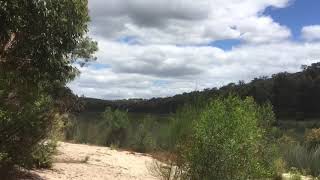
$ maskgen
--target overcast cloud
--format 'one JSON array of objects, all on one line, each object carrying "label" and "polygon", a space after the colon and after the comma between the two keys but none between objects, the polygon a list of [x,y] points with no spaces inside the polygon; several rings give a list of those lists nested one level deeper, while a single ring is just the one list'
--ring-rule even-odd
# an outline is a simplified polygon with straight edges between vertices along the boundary
[{"label": "overcast cloud", "polygon": [[[199,1],[191,0],[110,0],[106,1],[100,0],[89,0],[89,7],[92,21],[90,27],[90,34],[99,44],[98,60],[93,65],[80,68],[82,75],[69,85],[77,94],[92,97],[108,99],[137,98],[145,98],[169,96],[180,93],[214,87],[241,80],[250,80],[255,77],[285,71],[294,72],[299,70],[300,65],[316,62],[320,56],[320,26],[307,26],[301,29],[301,41],[293,41],[291,29],[276,22],[269,16],[262,14],[267,7],[282,8],[289,6],[292,2],[288,0],[203,0]],[[229,40],[231,39],[240,43],[229,50],[208,45],[218,40]]]}]

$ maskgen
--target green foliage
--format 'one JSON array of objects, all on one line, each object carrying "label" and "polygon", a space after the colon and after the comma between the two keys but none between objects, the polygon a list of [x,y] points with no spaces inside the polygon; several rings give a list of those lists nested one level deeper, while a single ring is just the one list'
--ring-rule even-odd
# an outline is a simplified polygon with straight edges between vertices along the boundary
[{"label": "green foliage", "polygon": [[106,110],[97,117],[92,117],[91,113],[88,117],[73,117],[73,121],[69,121],[68,127],[66,129],[65,138],[69,141],[73,141],[79,143],[87,143],[101,145],[106,146],[110,146],[112,145],[122,147],[124,146],[127,140],[128,131],[130,124],[127,111],[113,110],[110,108],[106,108]]},{"label": "green foliage", "polygon": [[98,126],[99,126],[100,132],[104,133],[105,137],[104,142],[105,140],[105,145],[109,146],[112,144],[116,144],[120,146],[122,146],[126,138],[126,129],[128,128],[129,122],[127,111],[113,110],[110,108],[106,108],[105,112],[102,115],[103,120],[100,122]]},{"label": "green foliage", "polygon": [[194,128],[193,127],[194,123],[193,122],[199,119],[200,112],[201,112],[200,108],[195,105],[191,105],[187,104],[182,107],[182,108],[178,109],[176,113],[171,116],[169,124],[169,137],[168,135],[169,148],[172,152],[175,150],[176,146],[182,142],[187,140],[193,132]]},{"label": "green foliage", "polygon": [[6,161],[0,162],[2,167],[11,166],[16,163],[23,166],[28,168],[32,167],[33,158],[32,154],[34,149],[36,149],[40,146],[39,143],[42,140],[47,138],[53,131],[55,127],[56,123],[56,118],[53,114],[49,113],[45,113],[42,111],[47,111],[48,108],[52,107],[52,103],[49,102],[52,101],[48,98],[41,98],[33,104],[29,104],[28,106],[24,106],[24,109],[17,114],[12,113],[4,108],[1,110],[2,114],[2,118],[0,120],[1,125],[0,142],[0,150],[1,154],[5,154],[7,157]]},{"label": "green foliage", "polygon": [[304,142],[305,143],[307,147],[311,148],[315,148],[320,145],[320,128],[316,129],[313,129],[309,130],[305,133]]},{"label": "green foliage", "polygon": [[32,162],[31,160],[30,165],[31,167],[35,166],[37,168],[50,168],[53,162],[53,154],[57,153],[56,152],[57,142],[55,141],[49,140],[38,144],[36,147],[37,148],[33,150],[31,156],[32,154]]},{"label": "green foliage", "polygon": [[78,72],[72,65],[77,59],[82,63],[95,58],[91,54],[97,50],[97,44],[86,36],[89,17],[88,15],[87,0],[4,0],[0,2],[0,46],[0,174],[7,173],[9,169],[16,165],[27,168],[31,168],[37,166],[50,166],[51,156],[54,151],[55,147],[54,143],[57,130],[62,123],[62,115],[70,110],[70,107],[74,105],[75,98],[65,86],[69,82],[74,79]]},{"label": "green foliage", "polygon": [[102,115],[103,116],[103,120],[102,124],[113,130],[117,131],[118,130],[123,129],[127,127],[129,123],[128,115],[127,112],[118,110],[119,109],[113,110],[108,107]]},{"label": "green foliage", "polygon": [[264,128],[261,127],[261,118],[273,120],[269,117],[263,116],[272,112],[270,108],[260,107],[254,103],[253,99],[249,98],[242,100],[233,96],[223,99],[219,99],[212,101],[208,107],[201,113],[199,120],[194,123],[194,136],[183,144],[182,153],[182,157],[186,159],[182,167],[191,179],[242,179],[268,177],[273,176],[273,165],[275,156],[269,155],[274,152],[271,147],[265,146],[266,141]]},{"label": "green foliage", "polygon": [[55,84],[63,85],[73,79],[77,73],[77,70],[71,66],[71,62],[73,62],[77,59],[83,59],[84,62],[94,58],[90,55],[97,50],[97,45],[89,38],[85,36],[89,19],[87,5],[87,0],[38,0],[6,0],[0,2],[1,11],[0,16],[1,21],[0,40],[0,44],[1,72],[5,70],[9,75],[20,77],[14,81],[19,81],[19,83],[36,84],[41,83],[43,88],[47,87],[50,88]]},{"label": "green foliage", "polygon": [[153,138],[152,130],[154,129],[155,121],[151,116],[146,116],[138,125],[137,129],[133,130],[135,131],[130,133],[133,138],[129,138],[130,143],[130,147],[132,147],[135,151],[142,152],[150,152],[156,149],[156,142],[154,136]]},{"label": "green foliage", "polygon": [[[137,117],[133,117],[128,115],[127,111],[114,110],[107,108],[105,112],[99,117],[94,118],[90,115],[91,119],[86,119],[90,117],[83,116],[75,118],[72,124],[69,124],[67,130],[68,139],[66,140],[73,141],[79,143],[87,143],[100,145],[107,146],[111,146],[121,148],[126,148],[134,150],[140,152],[151,152],[159,148],[161,143],[167,144],[167,131],[166,130],[168,127],[166,123],[160,125],[154,117],[149,115],[144,115]],[[168,146],[163,144],[163,148]]]}]

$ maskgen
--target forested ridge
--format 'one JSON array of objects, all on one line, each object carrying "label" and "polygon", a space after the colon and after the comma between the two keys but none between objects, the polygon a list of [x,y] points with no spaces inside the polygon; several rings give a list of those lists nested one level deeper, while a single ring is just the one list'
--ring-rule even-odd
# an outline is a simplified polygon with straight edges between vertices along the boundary
[{"label": "forested ridge", "polygon": [[237,83],[231,83],[220,88],[206,89],[202,91],[195,91],[188,93],[179,94],[172,97],[145,99],[133,99],[112,101],[89,98],[82,98],[85,112],[99,112],[104,111],[106,106],[127,110],[130,112],[141,113],[154,113],[161,114],[174,113],[182,104],[191,103],[200,99],[206,99],[215,98],[221,96],[226,96],[230,94],[234,94],[243,98],[251,95],[259,105],[269,101],[273,105],[274,111],[277,117],[283,119],[302,120],[310,118],[315,118],[320,116],[320,63],[315,63],[309,66],[303,65],[302,64],[300,72],[293,73],[283,72],[275,74],[270,77],[259,77],[254,79],[248,83],[241,81]]}]

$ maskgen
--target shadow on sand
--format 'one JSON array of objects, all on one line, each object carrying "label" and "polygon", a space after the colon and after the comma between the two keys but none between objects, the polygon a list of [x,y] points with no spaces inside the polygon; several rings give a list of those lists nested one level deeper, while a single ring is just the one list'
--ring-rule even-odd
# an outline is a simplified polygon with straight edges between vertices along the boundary
[{"label": "shadow on sand", "polygon": [[24,170],[17,170],[4,177],[0,174],[0,179],[3,180],[45,180],[45,179],[34,173]]}]

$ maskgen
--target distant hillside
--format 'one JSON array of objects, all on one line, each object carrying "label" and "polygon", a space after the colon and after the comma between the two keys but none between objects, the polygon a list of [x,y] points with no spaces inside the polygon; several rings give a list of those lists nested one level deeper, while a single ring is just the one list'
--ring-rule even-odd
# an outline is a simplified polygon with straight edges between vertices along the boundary
[{"label": "distant hillside", "polygon": [[218,89],[216,88],[209,89],[176,95],[172,97],[162,98],[154,98],[147,100],[137,99],[112,101],[89,98],[81,98],[85,104],[84,111],[101,112],[108,106],[114,108],[118,108],[126,110],[130,112],[147,113],[173,113],[180,106],[186,103],[193,103],[200,99],[208,99],[220,96],[225,96],[231,93],[236,94],[242,97],[251,96],[259,103],[271,102],[274,106],[274,110],[278,118],[292,118],[300,120],[320,117],[320,63],[316,63],[309,66],[302,66],[302,72],[290,73],[284,72],[272,75],[271,77],[260,77],[255,79],[248,83],[241,81],[237,83],[231,83]]}]

